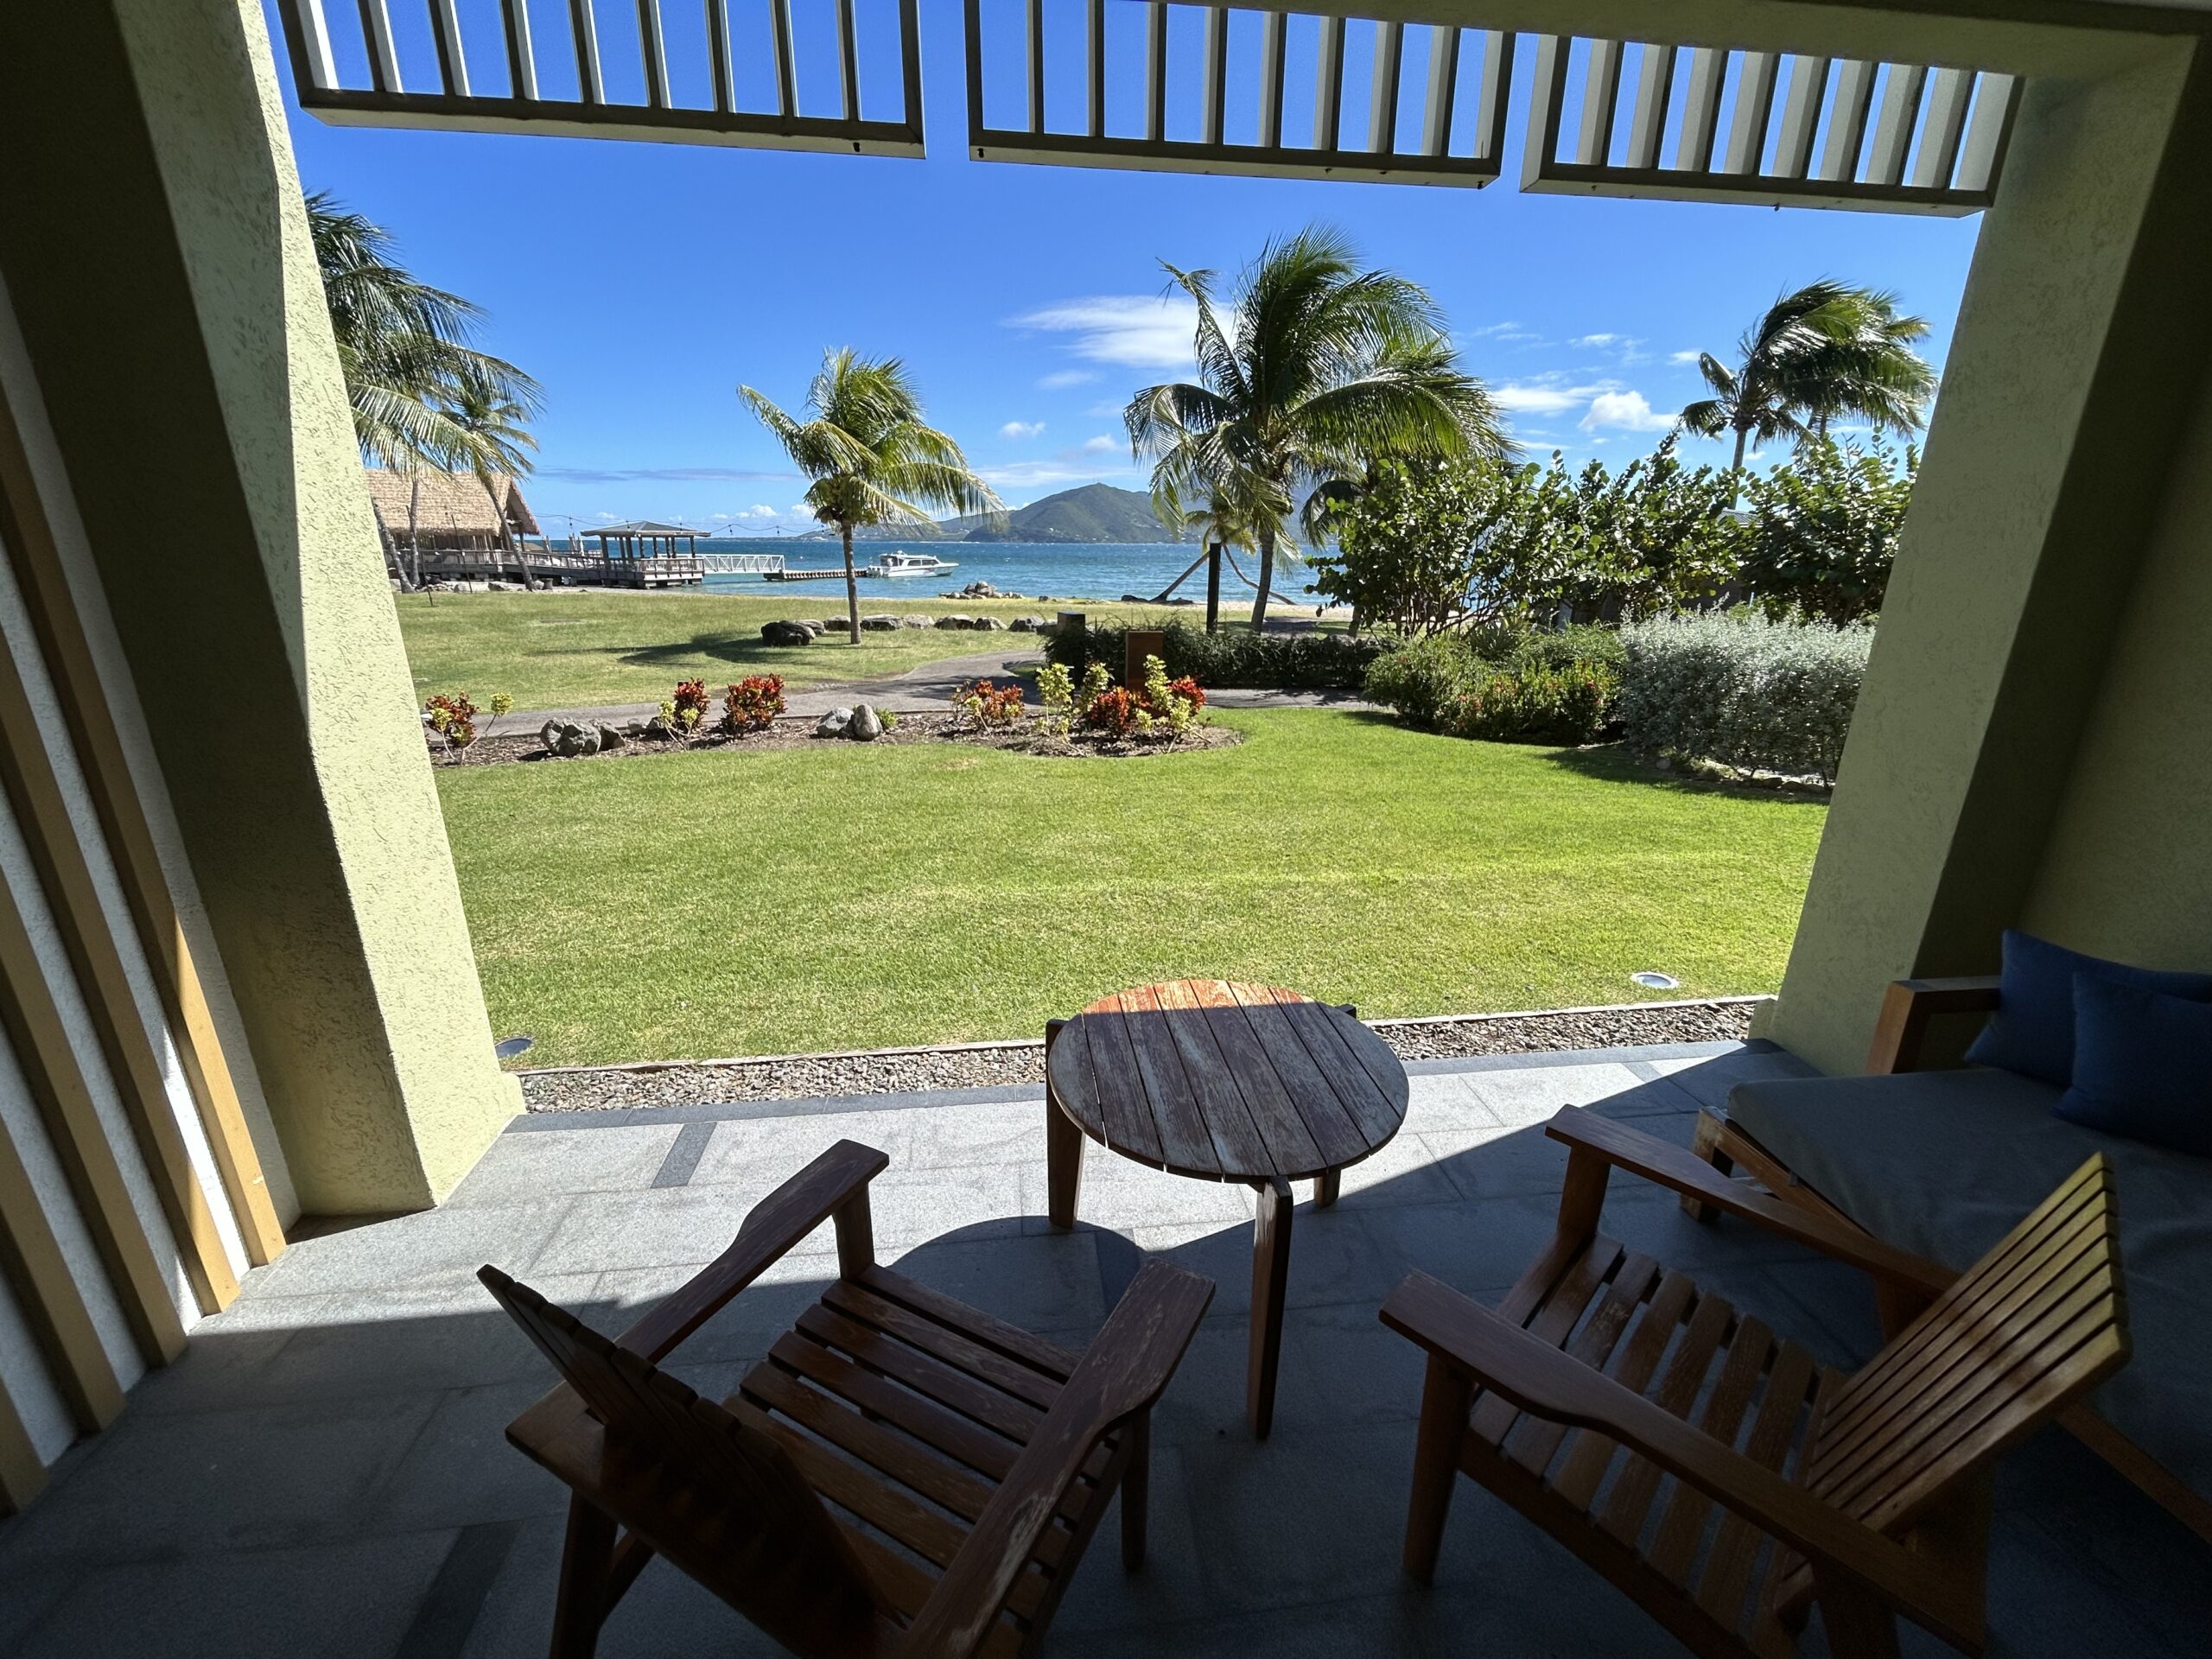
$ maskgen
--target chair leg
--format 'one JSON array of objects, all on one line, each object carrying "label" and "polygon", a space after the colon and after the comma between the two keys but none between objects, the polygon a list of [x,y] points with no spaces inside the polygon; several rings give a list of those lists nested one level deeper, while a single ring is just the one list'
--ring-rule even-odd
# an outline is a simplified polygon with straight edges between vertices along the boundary
[{"label": "chair leg", "polygon": [[616,1529],[612,1518],[580,1496],[571,1498],[556,1595],[550,1659],[593,1659],[600,1629],[608,1610]]},{"label": "chair leg", "polygon": [[1126,1569],[1134,1571],[1143,1565],[1147,1548],[1148,1491],[1151,1455],[1150,1435],[1150,1413],[1148,1408],[1131,1420],[1122,1432],[1128,1439],[1128,1459],[1122,1474],[1120,1489],[1122,1562]]},{"label": "chair leg", "polygon": [[[1708,1109],[1700,1109],[1695,1122],[1693,1137],[1693,1152],[1724,1176],[1733,1173],[1733,1161],[1719,1147],[1724,1127],[1723,1120]],[[1711,1206],[1700,1202],[1686,1194],[1679,1200],[1685,1212],[1699,1223],[1712,1223],[1719,1213]]]},{"label": "chair leg", "polygon": [[1422,1585],[1431,1584],[1458,1473],[1459,1446],[1468,1427],[1471,1388],[1465,1375],[1433,1354],[1429,1358],[1421,1409],[1403,1558],[1404,1571]]},{"label": "chair leg", "polygon": [[1831,1652],[1854,1659],[1897,1659],[1899,1649],[1896,1617],[1892,1611],[1857,1582],[1814,1562],[1812,1569],[1816,1597]]}]

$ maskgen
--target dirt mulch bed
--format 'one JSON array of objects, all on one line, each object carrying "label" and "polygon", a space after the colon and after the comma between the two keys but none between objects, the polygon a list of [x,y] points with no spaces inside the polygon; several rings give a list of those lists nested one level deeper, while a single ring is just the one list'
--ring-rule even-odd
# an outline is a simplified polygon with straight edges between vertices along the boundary
[{"label": "dirt mulch bed", "polygon": [[[1039,1084],[1044,1076],[1042,1040],[944,1047],[761,1058],[757,1059],[523,1071],[519,1076],[529,1111],[581,1111],[835,1096]],[[1637,1005],[1376,1023],[1376,1028],[1402,1060],[1441,1058],[1744,1039],[1755,1007],[1765,999]]]},{"label": "dirt mulch bed", "polygon": [[[1226,727],[1201,723],[1176,741],[1119,741],[1094,734],[1052,734],[1034,718],[1010,730],[977,732],[953,715],[906,714],[873,743],[894,746],[948,742],[1026,753],[1070,758],[1139,758],[1232,747],[1243,741],[1243,734]],[[714,732],[676,741],[628,737],[620,748],[565,759],[549,753],[535,734],[481,738],[459,751],[431,741],[429,752],[434,766],[474,766],[520,763],[574,764],[600,760],[641,759],[709,749],[746,753],[844,744],[852,740],[816,735],[818,715],[779,716],[767,730],[736,737]]]}]

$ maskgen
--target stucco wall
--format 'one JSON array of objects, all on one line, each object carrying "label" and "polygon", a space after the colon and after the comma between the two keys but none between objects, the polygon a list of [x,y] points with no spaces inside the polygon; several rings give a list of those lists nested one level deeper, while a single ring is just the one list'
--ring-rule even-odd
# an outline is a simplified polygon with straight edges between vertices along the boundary
[{"label": "stucco wall", "polygon": [[2176,465],[2162,522],[2138,574],[2104,685],[2092,707],[2067,792],[2023,918],[2027,927],[2079,949],[2162,967],[2212,969],[2212,385],[2205,385]]},{"label": "stucco wall", "polygon": [[2183,43],[2148,48],[2139,68],[2101,81],[2039,80],[2027,91],[1999,198],[1984,226],[1918,485],[1782,994],[1761,1030],[1831,1072],[1860,1069],[1885,982],[1900,976],[1985,971],[1995,967],[2000,930],[2026,916],[2081,754],[2107,778],[2147,758],[2098,756],[2104,732],[2087,721],[2141,620],[2127,608],[2136,570],[2160,523],[2180,430],[2201,401],[2207,331],[2201,306],[2202,226],[2208,220],[2212,85]]},{"label": "stucco wall", "polygon": [[[520,1099],[499,1071],[358,461],[259,8],[250,0],[115,0],[31,18],[0,10],[0,59],[10,62],[10,98],[0,108],[0,253],[99,571],[302,1208],[323,1214],[420,1208],[450,1191]],[[162,556],[148,557],[145,525],[163,525]]]}]

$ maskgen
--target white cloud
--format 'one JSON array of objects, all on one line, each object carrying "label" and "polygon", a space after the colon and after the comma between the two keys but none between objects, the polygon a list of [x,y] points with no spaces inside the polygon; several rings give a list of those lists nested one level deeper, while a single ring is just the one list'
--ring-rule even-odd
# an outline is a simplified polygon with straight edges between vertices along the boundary
[{"label": "white cloud", "polygon": [[1565,385],[1559,376],[1548,374],[1492,389],[1491,398],[1501,408],[1510,412],[1540,415],[1560,413],[1583,407],[1595,397],[1618,389],[1616,383],[1602,382],[1582,385]]},{"label": "white cloud", "polygon": [[1084,360],[1126,367],[1185,369],[1191,366],[1197,315],[1195,302],[1184,296],[1111,295],[1066,300],[1010,320],[1010,327],[1071,336],[1065,348]]},{"label": "white cloud", "polygon": [[1618,429],[1630,431],[1652,432],[1665,431],[1674,424],[1674,416],[1653,410],[1643,392],[1632,391],[1606,391],[1597,394],[1580,424],[1583,430],[1594,432],[1604,429]]},{"label": "white cloud", "polygon": [[1019,461],[995,467],[979,468],[982,476],[1002,492],[1038,489],[1117,479],[1127,480],[1141,477],[1140,470],[1133,467],[1103,467],[1076,452],[1070,452],[1048,460]]},{"label": "white cloud", "polygon": [[1122,442],[1103,435],[1092,436],[1081,446],[1084,452],[1089,454],[1113,453],[1122,448]]},{"label": "white cloud", "polygon": [[1042,422],[1027,423],[1017,420],[1006,423],[1000,429],[1000,436],[1008,440],[1020,440],[1031,438],[1040,435],[1046,428]]},{"label": "white cloud", "polygon": [[1049,391],[1065,389],[1090,383],[1098,378],[1095,372],[1084,370],[1064,370],[1042,376],[1036,384],[1041,389]]},{"label": "white cloud", "polygon": [[1700,350],[1690,349],[1679,351],[1671,353],[1669,359],[1670,363],[1677,365],[1694,365],[1699,362],[1703,354]]},{"label": "white cloud", "polygon": [[1621,342],[1624,337],[1615,333],[1595,333],[1579,337],[1572,343],[1579,346],[1599,349],[1612,346]]}]

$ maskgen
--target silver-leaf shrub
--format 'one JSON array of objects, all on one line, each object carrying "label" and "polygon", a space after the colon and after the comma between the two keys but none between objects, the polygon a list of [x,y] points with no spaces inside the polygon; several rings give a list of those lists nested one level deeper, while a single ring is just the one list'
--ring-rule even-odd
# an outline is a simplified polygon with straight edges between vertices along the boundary
[{"label": "silver-leaf shrub", "polygon": [[1652,620],[1623,628],[1626,658],[1618,709],[1629,746],[1646,752],[1714,762],[1734,769],[1834,779],[1873,638],[1870,628],[1770,621],[1753,613],[1732,613]]}]

